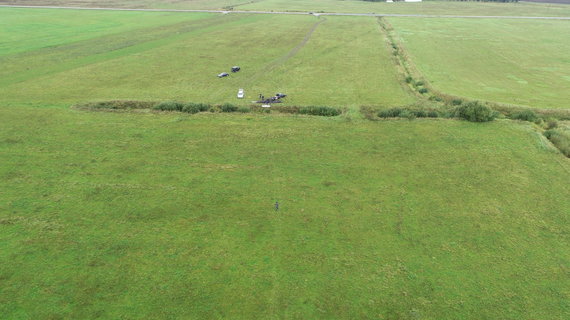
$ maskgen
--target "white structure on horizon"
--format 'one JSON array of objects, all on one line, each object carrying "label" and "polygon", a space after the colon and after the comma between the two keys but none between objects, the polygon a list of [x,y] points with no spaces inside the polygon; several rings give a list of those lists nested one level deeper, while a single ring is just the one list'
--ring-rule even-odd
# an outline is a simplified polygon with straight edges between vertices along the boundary
[{"label": "white structure on horizon", "polygon": [[422,2],[422,0],[404,0],[404,2]]}]

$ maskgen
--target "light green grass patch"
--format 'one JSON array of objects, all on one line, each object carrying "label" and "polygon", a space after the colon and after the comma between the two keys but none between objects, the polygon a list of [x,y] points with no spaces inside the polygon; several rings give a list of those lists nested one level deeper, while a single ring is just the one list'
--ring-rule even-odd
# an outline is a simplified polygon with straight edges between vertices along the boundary
[{"label": "light green grass patch", "polygon": [[[216,103],[228,102],[248,104],[262,92],[267,98],[279,91],[288,93],[287,103],[301,105],[359,106],[363,104],[384,105],[405,104],[414,100],[400,84],[382,33],[374,18],[331,17],[254,15],[200,14],[188,14],[188,21],[175,20],[172,24],[98,37],[65,45],[13,55],[5,59],[7,67],[0,72],[0,92],[3,102],[13,104],[30,103],[69,104],[97,100],[129,99],[138,100],[181,100]],[[243,70],[224,79],[215,77],[221,72],[228,72],[232,65],[240,65]],[[238,101],[236,94],[239,88],[245,88],[246,98]]]},{"label": "light green grass patch", "polygon": [[570,60],[567,53],[570,49],[568,38],[570,31],[570,24],[565,21],[478,20],[474,19],[432,19],[388,18],[391,24],[417,67],[436,89],[451,94],[470,98],[543,108],[569,108],[570,94],[566,77],[570,72]]},{"label": "light green grass patch", "polygon": [[397,2],[393,3],[379,2],[374,2],[355,0],[264,0],[238,7],[239,10],[259,10],[292,11],[333,12],[364,13],[411,14],[444,15],[461,15],[476,16],[480,15],[499,16],[570,16],[570,7],[563,4],[545,4],[527,3],[523,2],[519,3],[492,3],[470,2],[444,1],[426,1],[419,3],[411,3]]},{"label": "light green grass patch", "polygon": [[124,33],[138,29],[151,28],[183,21],[199,18],[199,15],[190,16],[180,13],[159,13],[137,12],[107,11],[89,11],[75,10],[77,11],[38,9],[31,10],[27,9],[0,8],[0,56],[8,55],[50,47],[54,47],[112,34]]}]

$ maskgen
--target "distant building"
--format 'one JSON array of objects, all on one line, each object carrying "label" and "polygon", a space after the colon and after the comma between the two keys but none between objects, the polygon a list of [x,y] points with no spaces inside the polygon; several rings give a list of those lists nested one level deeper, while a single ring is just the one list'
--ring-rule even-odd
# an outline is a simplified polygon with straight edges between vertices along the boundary
[{"label": "distant building", "polygon": [[404,0],[404,2],[422,2],[422,0]]}]

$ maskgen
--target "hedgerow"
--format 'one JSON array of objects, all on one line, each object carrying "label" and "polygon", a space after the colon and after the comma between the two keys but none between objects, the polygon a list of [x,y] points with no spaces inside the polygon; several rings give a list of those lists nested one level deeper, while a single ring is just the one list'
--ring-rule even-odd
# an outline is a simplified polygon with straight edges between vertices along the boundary
[{"label": "hedgerow", "polygon": [[340,110],[335,108],[324,106],[309,106],[307,107],[301,107],[299,110],[299,114],[315,115],[320,116],[337,116],[341,114]]},{"label": "hedgerow", "polygon": [[163,111],[183,111],[185,104],[181,102],[173,101],[164,101],[166,102],[161,102],[156,105],[155,105],[153,109]]},{"label": "hedgerow", "polygon": [[499,114],[488,106],[478,101],[473,101],[465,104],[461,105],[456,108],[455,113],[456,117],[472,122],[486,122],[494,120],[497,116]]},{"label": "hedgerow", "polygon": [[244,106],[240,106],[229,103],[218,105],[213,105],[202,103],[171,101],[154,102],[144,101],[125,101],[118,100],[112,101],[95,102],[75,105],[76,108],[96,110],[143,109],[150,109],[158,111],[177,112],[182,112],[192,114],[208,111],[214,113],[218,112],[231,113],[235,112],[246,113],[252,112],[269,113],[273,110],[282,113],[299,114],[303,114],[321,116],[337,116],[342,113],[341,109],[325,106],[310,106],[306,107],[292,106],[272,105],[271,108],[263,108],[258,105]]},{"label": "hedgerow", "polygon": [[533,122],[538,120],[538,115],[537,117],[536,113],[531,110],[524,110],[512,114],[510,118],[515,120],[519,120]]},{"label": "hedgerow", "polygon": [[238,106],[228,103],[226,103],[220,106],[220,110],[223,112],[234,112],[238,111]]},{"label": "hedgerow", "polygon": [[400,107],[385,109],[378,112],[377,116],[381,118],[396,118],[396,117],[412,119],[417,118],[437,118],[443,115],[437,111],[432,109],[427,110],[423,109],[412,108]]}]

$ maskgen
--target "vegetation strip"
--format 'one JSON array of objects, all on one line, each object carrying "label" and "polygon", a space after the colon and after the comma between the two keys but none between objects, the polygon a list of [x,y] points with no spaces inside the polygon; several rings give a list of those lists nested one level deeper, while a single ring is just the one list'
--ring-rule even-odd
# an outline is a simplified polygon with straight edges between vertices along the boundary
[{"label": "vegetation strip", "polygon": [[[447,105],[458,105],[472,101],[463,97],[447,94],[435,89],[417,68],[404,47],[395,37],[393,28],[389,22],[382,18],[378,18],[381,28],[386,34],[391,46],[392,54],[398,59],[398,65],[405,76],[405,81],[408,87],[412,89],[421,99],[436,102],[442,102]],[[545,118],[553,118],[561,120],[570,120],[570,109],[551,109],[531,108],[522,106],[500,103],[489,101],[484,101],[484,103],[507,116],[517,113],[529,110],[534,112]]]},{"label": "vegetation strip", "polygon": [[269,108],[265,108],[259,105],[240,106],[229,103],[214,105],[204,103],[200,103],[169,101],[158,102],[146,101],[118,100],[107,101],[86,103],[72,106],[74,108],[86,110],[106,111],[121,110],[147,110],[177,112],[182,112],[191,114],[195,114],[201,112],[221,112],[228,113],[237,112],[242,113],[257,112],[270,113],[275,110],[280,113],[309,115],[331,117],[340,115],[343,111],[343,109],[325,106],[288,106],[274,105]]}]

